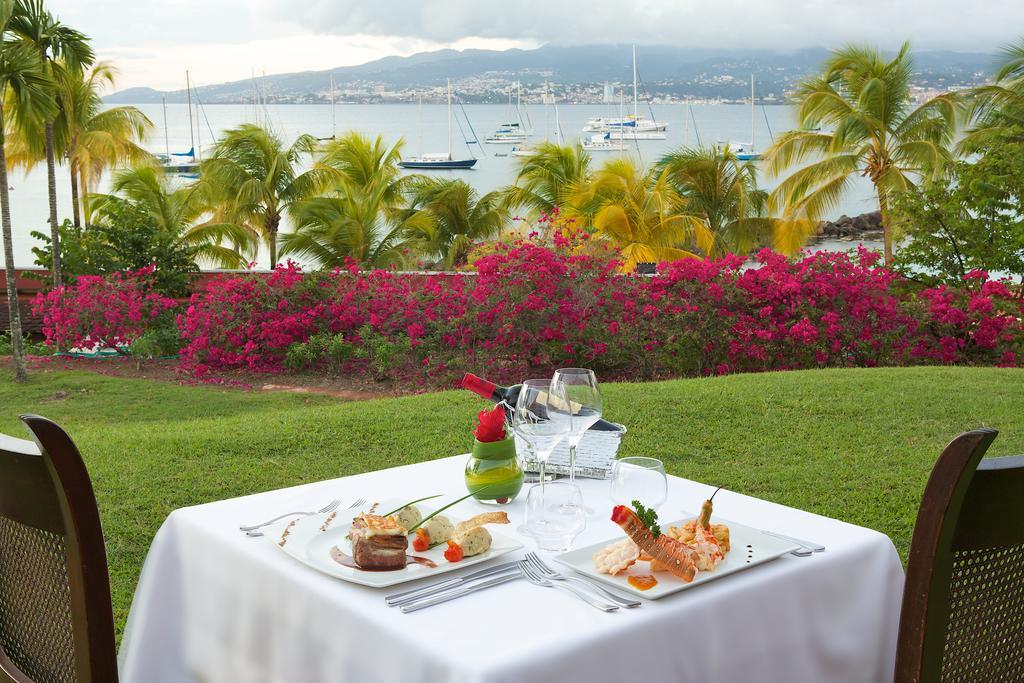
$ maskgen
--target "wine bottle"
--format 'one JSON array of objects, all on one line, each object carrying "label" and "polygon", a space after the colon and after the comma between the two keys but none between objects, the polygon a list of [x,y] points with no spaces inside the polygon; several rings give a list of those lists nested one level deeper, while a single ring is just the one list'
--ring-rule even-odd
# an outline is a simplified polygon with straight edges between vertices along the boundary
[{"label": "wine bottle", "polygon": [[[467,372],[460,383],[461,387],[477,394],[483,398],[488,399],[496,403],[505,403],[507,413],[515,407],[522,385],[517,384],[509,387],[504,387]],[[620,431],[621,427],[603,419],[599,419],[589,429],[599,431]]]}]

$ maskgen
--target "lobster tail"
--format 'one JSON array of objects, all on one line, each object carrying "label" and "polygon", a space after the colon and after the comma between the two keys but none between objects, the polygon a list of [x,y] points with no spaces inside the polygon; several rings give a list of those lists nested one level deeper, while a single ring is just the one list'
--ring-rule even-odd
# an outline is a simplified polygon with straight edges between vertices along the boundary
[{"label": "lobster tail", "polygon": [[664,566],[674,575],[686,582],[692,581],[697,572],[697,554],[694,550],[674,539],[664,535],[655,537],[633,510],[625,506],[620,505],[613,508],[611,520],[620,526],[623,530],[638,547]]}]

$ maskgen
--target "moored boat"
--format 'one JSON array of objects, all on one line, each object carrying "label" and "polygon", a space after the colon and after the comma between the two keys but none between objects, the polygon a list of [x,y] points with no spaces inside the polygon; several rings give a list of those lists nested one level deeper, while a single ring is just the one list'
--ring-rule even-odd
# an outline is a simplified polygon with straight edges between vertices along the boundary
[{"label": "moored boat", "polygon": [[451,83],[449,79],[447,89],[448,113],[448,153],[425,153],[409,159],[402,159],[398,165],[406,169],[429,170],[464,170],[473,168],[478,160],[474,157],[459,159],[453,158],[452,149],[453,132],[452,95]]}]

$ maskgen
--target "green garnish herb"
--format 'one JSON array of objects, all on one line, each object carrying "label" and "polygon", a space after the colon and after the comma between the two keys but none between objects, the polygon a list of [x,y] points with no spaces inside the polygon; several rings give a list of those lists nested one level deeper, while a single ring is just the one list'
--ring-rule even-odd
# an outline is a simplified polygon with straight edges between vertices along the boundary
[{"label": "green garnish herb", "polygon": [[395,514],[405,508],[420,502],[443,496],[443,494],[436,494],[429,496],[425,497],[406,503],[392,511],[380,516],[385,517]]},{"label": "green garnish herb", "polygon": [[634,500],[632,503],[634,510],[639,518],[651,532],[654,538],[658,538],[661,534],[660,526],[658,523],[658,513],[652,508],[648,508],[641,504],[639,500]]},{"label": "green garnish herb", "polygon": [[407,530],[407,533],[413,533],[416,529],[420,527],[427,521],[445,510],[477,494],[494,485],[493,483],[479,488],[462,497],[457,499],[450,503],[440,508],[429,515],[425,516],[418,524]]}]

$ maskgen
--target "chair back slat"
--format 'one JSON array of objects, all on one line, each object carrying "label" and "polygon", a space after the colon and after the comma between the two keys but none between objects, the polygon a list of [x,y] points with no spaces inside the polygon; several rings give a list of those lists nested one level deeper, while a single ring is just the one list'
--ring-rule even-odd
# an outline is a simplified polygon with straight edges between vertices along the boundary
[{"label": "chair back slat", "polygon": [[1024,457],[982,459],[998,432],[988,429],[964,433],[951,442],[936,462],[924,492],[910,548],[900,625],[895,678],[898,683],[953,681],[1024,681]]},{"label": "chair back slat", "polygon": [[35,442],[0,435],[0,683],[113,683],[117,682],[116,654],[106,555],[95,497],[81,455],[67,434],[55,423],[37,416],[22,416]]}]

